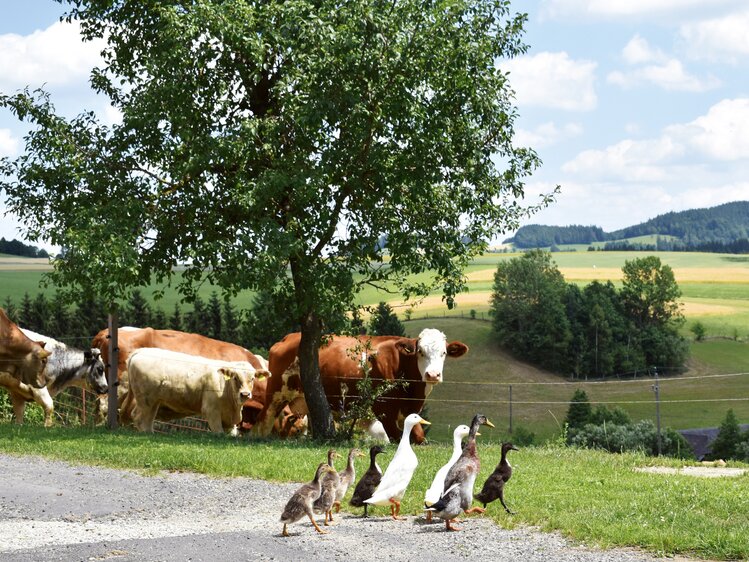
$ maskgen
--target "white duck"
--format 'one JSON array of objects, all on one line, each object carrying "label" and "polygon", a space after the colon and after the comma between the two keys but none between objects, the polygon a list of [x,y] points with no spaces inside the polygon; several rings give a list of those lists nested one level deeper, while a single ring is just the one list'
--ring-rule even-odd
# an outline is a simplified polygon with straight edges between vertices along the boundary
[{"label": "white duck", "polygon": [[[434,504],[438,502],[444,491],[444,483],[449,470],[462,454],[462,439],[469,434],[470,429],[467,425],[463,424],[456,427],[453,434],[454,440],[454,445],[452,455],[447,463],[440,468],[436,474],[430,488],[426,491],[424,500],[426,507],[430,507]],[[432,522],[432,512],[427,510],[427,521]]]},{"label": "white duck", "polygon": [[364,502],[368,504],[385,506],[390,505],[392,518],[398,519],[402,499],[415,470],[418,465],[418,459],[410,444],[410,434],[413,427],[417,424],[424,424],[429,425],[430,423],[414,412],[405,418],[402,436],[395,454],[382,477],[381,481],[371,497]]}]

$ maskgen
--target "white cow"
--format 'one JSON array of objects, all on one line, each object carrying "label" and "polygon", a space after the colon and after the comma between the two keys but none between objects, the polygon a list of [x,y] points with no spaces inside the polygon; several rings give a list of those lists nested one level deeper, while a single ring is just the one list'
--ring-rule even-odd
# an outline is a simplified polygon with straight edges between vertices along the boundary
[{"label": "white cow", "polygon": [[264,376],[247,361],[227,362],[156,348],[140,348],[130,354],[127,363],[129,386],[126,402],[133,399],[135,403],[133,416],[136,427],[142,431],[153,431],[153,425],[159,407],[167,409],[177,418],[192,415],[200,415],[206,419],[212,432],[220,433],[234,428],[241,420],[241,411],[243,403],[252,396],[252,389],[256,375]]}]

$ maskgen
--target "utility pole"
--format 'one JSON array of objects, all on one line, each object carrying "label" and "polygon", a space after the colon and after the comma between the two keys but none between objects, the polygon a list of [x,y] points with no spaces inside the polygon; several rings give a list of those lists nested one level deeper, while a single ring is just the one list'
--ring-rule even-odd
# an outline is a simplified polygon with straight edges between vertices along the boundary
[{"label": "utility pole", "polygon": [[656,405],[657,436],[657,455],[661,456],[662,443],[661,436],[661,428],[660,407],[659,384],[659,379],[656,365],[653,368],[655,379],[655,383],[652,387],[655,393]]}]

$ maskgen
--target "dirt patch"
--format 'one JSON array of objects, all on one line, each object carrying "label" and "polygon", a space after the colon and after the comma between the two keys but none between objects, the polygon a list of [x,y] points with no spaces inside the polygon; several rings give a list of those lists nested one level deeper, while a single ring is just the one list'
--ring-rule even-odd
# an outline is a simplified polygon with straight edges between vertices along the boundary
[{"label": "dirt patch", "polygon": [[726,477],[734,477],[741,476],[747,473],[747,469],[738,468],[718,467],[696,466],[685,466],[680,468],[668,467],[651,466],[649,467],[636,467],[634,471],[661,474],[678,474],[709,478]]}]

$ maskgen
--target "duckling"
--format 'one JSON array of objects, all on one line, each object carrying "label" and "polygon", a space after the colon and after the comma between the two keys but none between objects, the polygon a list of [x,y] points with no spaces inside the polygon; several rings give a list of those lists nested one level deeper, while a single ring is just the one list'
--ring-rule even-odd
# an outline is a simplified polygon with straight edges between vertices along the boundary
[{"label": "duckling", "polygon": [[416,424],[431,425],[418,414],[414,412],[405,418],[403,432],[395,454],[382,477],[381,481],[369,499],[364,500],[367,504],[378,505],[390,505],[392,519],[399,519],[401,502],[409,483],[418,464],[418,459],[410,444],[410,433]]},{"label": "duckling", "polygon": [[478,507],[471,508],[473,497],[473,487],[477,476],[480,470],[480,461],[476,451],[476,443],[475,439],[480,425],[494,426],[483,414],[477,414],[472,421],[466,444],[460,456],[450,469],[445,480],[445,489],[439,501],[431,506],[424,506],[429,510],[434,511],[434,515],[446,521],[446,531],[460,531],[458,527],[452,526],[453,520],[463,511],[468,514],[477,512],[482,513],[486,510]]},{"label": "duckling", "polygon": [[283,537],[288,537],[287,525],[298,521],[306,514],[309,518],[317,532],[323,534],[329,532],[320,528],[314,519],[313,510],[313,502],[320,496],[321,490],[321,476],[331,468],[325,463],[320,463],[317,468],[313,480],[299,488],[288,501],[281,516],[280,521],[284,523],[282,534]]},{"label": "duckling", "polygon": [[[447,463],[440,468],[436,474],[430,487],[425,494],[425,506],[429,507],[436,503],[442,495],[444,488],[445,478],[449,470],[461,455],[462,451],[462,439],[469,434],[470,429],[467,425],[463,424],[456,427],[453,433],[454,446],[452,454]],[[427,511],[427,522],[432,522],[432,511]]]},{"label": "duckling", "polygon": [[505,483],[512,477],[512,468],[510,464],[507,460],[507,455],[510,450],[519,451],[512,443],[507,442],[502,444],[501,451],[501,460],[495,469],[485,482],[480,493],[476,494],[476,499],[482,503],[485,509],[487,504],[499,498],[503,506],[508,514],[514,514],[506,505],[503,496],[503,490]]},{"label": "duckling", "polygon": [[363,501],[370,497],[381,481],[382,475],[382,471],[376,461],[376,456],[384,452],[383,446],[375,445],[370,448],[370,466],[356,485],[352,496],[349,502],[350,505],[356,507],[364,507],[364,517],[368,517],[368,504]]},{"label": "duckling", "polygon": [[328,465],[330,469],[323,475],[321,483],[321,492],[319,496],[313,503],[313,509],[315,513],[325,513],[324,525],[328,526],[333,523],[332,510],[332,506],[335,499],[336,490],[339,480],[339,476],[333,465],[333,458],[340,458],[340,455],[333,449],[329,449],[328,454]]},{"label": "duckling", "polygon": [[333,504],[335,508],[336,513],[340,513],[340,508],[341,502],[347,491],[355,479],[355,474],[354,457],[362,457],[366,456],[357,448],[354,448],[349,451],[347,466],[339,475],[339,482],[336,490],[335,499]]}]

